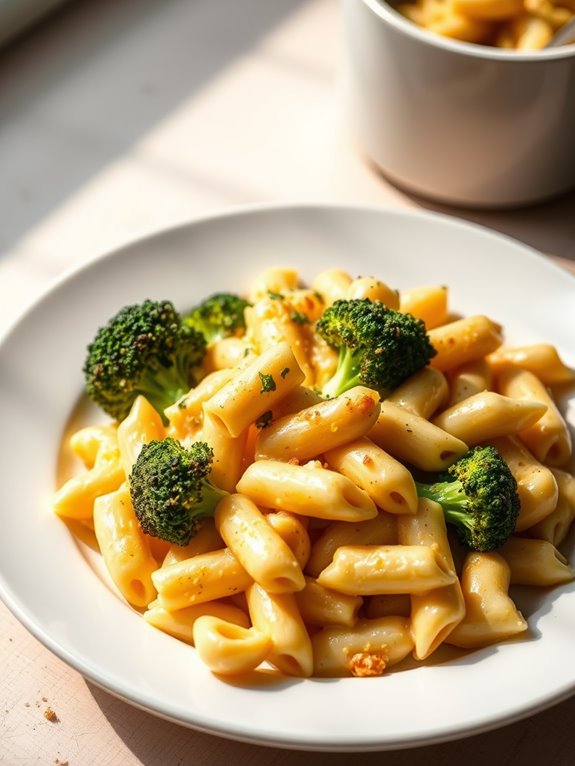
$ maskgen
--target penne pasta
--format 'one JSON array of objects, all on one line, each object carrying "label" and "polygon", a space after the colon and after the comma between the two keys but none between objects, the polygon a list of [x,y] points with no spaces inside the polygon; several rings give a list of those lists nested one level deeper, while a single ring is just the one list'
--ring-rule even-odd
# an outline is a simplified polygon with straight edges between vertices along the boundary
[{"label": "penne pasta", "polygon": [[510,434],[517,434],[536,423],[546,411],[546,404],[534,401],[521,401],[490,391],[484,391],[458,402],[433,418],[432,423],[458,439],[466,442],[469,446]]},{"label": "penne pasta", "polygon": [[171,543],[162,562],[162,566],[168,566],[174,563],[188,559],[199,554],[217,550],[224,547],[224,543],[215,526],[214,520],[210,518],[206,518],[201,521],[201,525],[187,545],[182,546]]},{"label": "penne pasta", "polygon": [[70,519],[88,521],[93,518],[94,504],[97,497],[110,493],[118,489],[125,480],[125,474],[122,466],[116,425],[94,427],[88,427],[88,431],[83,431],[72,436],[71,443],[77,454],[84,455],[87,462],[93,464],[89,469],[69,478],[57,491],[53,499],[53,509],[57,515]]},{"label": "penne pasta", "polygon": [[199,431],[202,425],[203,404],[222,388],[232,377],[234,373],[234,369],[226,369],[211,372],[186,394],[163,412],[168,420],[167,435],[184,441],[194,437]]},{"label": "penne pasta", "polygon": [[540,521],[527,528],[526,532],[529,536],[549,541],[555,546],[560,545],[565,539],[575,518],[575,477],[568,472],[558,469],[551,469],[557,485],[558,496],[555,508]]},{"label": "penne pasta", "polygon": [[511,347],[503,346],[488,356],[488,362],[496,373],[509,364],[528,370],[537,376],[543,384],[551,386],[575,381],[575,371],[567,366],[561,359],[555,346],[551,344],[540,343],[523,346]]},{"label": "penne pasta", "polygon": [[253,579],[244,569],[229,549],[225,548],[196,555],[191,558],[180,560],[156,570],[151,576],[158,595],[158,604],[169,610],[174,610],[234,595],[244,591],[251,585]]},{"label": "penne pasta", "polygon": [[308,576],[303,590],[297,592],[295,596],[298,608],[305,624],[312,626],[336,625],[351,627],[357,622],[359,612],[364,600],[358,596],[350,596],[336,592],[321,585],[313,578]]},{"label": "penne pasta", "polygon": [[203,404],[204,410],[225,427],[232,437],[237,437],[250,425],[276,405],[290,391],[303,383],[304,376],[288,344],[280,343],[258,356],[235,376],[227,382],[210,398]]},{"label": "penne pasta", "polygon": [[218,504],[215,514],[215,524],[225,543],[249,575],[267,591],[273,593],[295,592],[304,588],[305,583],[301,567],[288,545],[267,521],[255,504],[248,498],[239,494],[232,494],[222,499]]},{"label": "penne pasta", "polygon": [[230,435],[229,431],[222,423],[221,419],[213,416],[210,412],[204,412],[201,430],[198,434],[196,440],[202,440],[208,443],[213,451],[213,458],[210,476],[210,481],[217,487],[228,492],[233,492],[244,468],[244,460],[246,453],[248,434],[248,427],[236,436]]},{"label": "penne pasta", "polygon": [[351,628],[333,626],[327,627],[312,636],[314,666],[314,674],[318,676],[332,677],[353,676],[359,677],[380,676],[390,667],[400,662],[412,651],[413,643],[409,628],[409,621],[402,617],[392,616],[363,620]]},{"label": "penne pasta", "polygon": [[390,308],[394,310],[398,310],[400,306],[400,299],[398,291],[391,288],[383,282],[372,277],[357,277],[350,282],[346,294],[346,299],[351,300],[358,300],[367,299],[373,301],[378,301]]},{"label": "penne pasta", "polygon": [[94,504],[94,530],[104,563],[113,581],[126,600],[135,607],[144,607],[155,599],[156,593],[152,578],[158,565],[151,553],[149,543],[141,529],[134,513],[128,488],[124,483],[120,488],[109,494],[98,497]]},{"label": "penne pasta", "polygon": [[404,465],[375,444],[368,438],[364,437],[324,453],[324,459],[328,467],[346,476],[365,492],[379,508],[391,513],[403,514],[404,513],[416,513],[418,500],[415,482],[411,473]]},{"label": "penne pasta", "polygon": [[520,501],[520,508],[515,530],[519,532],[528,529],[545,518],[555,509],[558,499],[558,486],[554,475],[550,469],[543,465],[514,437],[503,437],[499,439],[491,440],[490,444],[494,446],[508,465],[517,483],[517,489]]},{"label": "penne pasta", "polygon": [[448,319],[448,289],[442,285],[424,285],[400,291],[400,311],[411,314],[424,322],[428,330],[446,323]]},{"label": "penne pasta", "polygon": [[144,620],[152,626],[186,643],[193,645],[193,627],[196,620],[201,616],[208,615],[246,628],[250,627],[249,619],[246,613],[234,605],[218,601],[204,603],[171,611],[154,601],[149,604],[147,609],[143,614]]},{"label": "penne pasta", "polygon": [[288,546],[294,555],[301,569],[304,570],[310,557],[311,547],[311,541],[306,526],[307,519],[282,511],[270,512],[265,514],[265,519],[284,541]]},{"label": "penne pasta", "polygon": [[535,374],[527,370],[514,367],[507,367],[498,373],[497,382],[498,390],[504,395],[522,402],[533,403],[540,403],[546,405],[546,410],[538,420],[521,430],[518,434],[519,438],[539,461],[545,464],[559,467],[565,465],[570,459],[572,452],[571,436],[565,420],[559,411],[551,394]]},{"label": "penne pasta", "polygon": [[313,543],[309,560],[305,572],[316,577],[332,562],[336,550],[342,545],[389,545],[397,543],[397,525],[395,517],[384,512],[380,512],[375,518],[365,521],[354,523],[343,521],[337,521],[330,523]]},{"label": "penne pasta", "polygon": [[486,356],[496,350],[502,343],[502,327],[483,315],[473,315],[430,329],[428,334],[432,345],[437,353],[429,363],[435,368],[444,372],[458,368],[462,365]]},{"label": "penne pasta", "polygon": [[304,381],[306,385],[313,385],[313,371],[309,356],[311,337],[306,316],[298,314],[288,300],[276,294],[272,294],[258,300],[254,305],[245,310],[246,324],[246,336],[260,354],[282,343],[288,344],[297,362],[298,366],[304,375]]},{"label": "penne pasta", "polygon": [[193,641],[200,658],[213,673],[224,675],[238,675],[251,671],[263,662],[269,654],[272,644],[270,636],[254,627],[247,628],[211,615],[202,615],[195,620],[193,626]]},{"label": "penne pasta", "polygon": [[330,520],[359,521],[374,518],[377,514],[377,508],[368,495],[350,480],[342,475],[314,464],[299,465],[268,459],[256,461],[248,467],[237,485],[237,491],[251,498],[259,507],[287,511],[301,515]]},{"label": "penne pasta", "polygon": [[510,575],[509,565],[499,553],[471,553],[466,557],[461,577],[461,582],[466,608],[465,616],[446,639],[446,643],[466,649],[479,648],[507,639],[525,632],[528,628],[527,623],[508,594]]},{"label": "penne pasta", "polygon": [[345,299],[352,280],[351,276],[345,271],[338,269],[326,269],[315,276],[311,283],[312,289],[318,293],[322,298],[326,307],[330,306],[337,300]]},{"label": "penne pasta", "polygon": [[379,394],[371,389],[361,386],[357,386],[332,399],[321,401],[294,414],[286,415],[260,431],[256,444],[256,459],[268,458],[280,460],[296,459],[303,462],[316,457],[326,451],[348,443],[364,435],[372,428],[380,412]]},{"label": "penne pasta", "polygon": [[[305,679],[313,675],[326,678],[380,676],[411,655],[410,666],[426,662],[445,645],[471,650],[525,635],[529,626],[509,593],[510,586],[552,588],[575,581],[575,569],[562,548],[575,526],[575,477],[572,464],[571,389],[575,376],[551,343],[504,347],[502,326],[483,313],[455,318],[448,307],[449,289],[440,283],[396,290],[376,277],[355,277],[337,268],[324,269],[305,285],[294,268],[271,266],[257,275],[247,290],[237,294],[245,323],[232,312],[221,321],[234,320],[234,332],[216,335],[192,362],[196,385],[163,411],[156,411],[145,396],[136,396],[124,420],[87,426],[63,437],[53,507],[75,536],[100,557],[107,583],[155,629],[192,647],[212,674],[251,682],[261,673]],[[520,19],[516,0],[417,0],[397,10],[430,29],[460,40],[522,47],[538,44],[574,10],[545,0],[524,0]],[[461,484],[442,485],[450,476],[460,476],[466,493],[461,502],[497,504],[517,522],[479,511],[483,531],[465,538],[448,532],[445,521],[467,523],[467,509],[457,515]],[[391,389],[357,385],[336,396],[334,375],[345,372],[365,381],[371,353],[378,355],[376,367],[393,366],[400,383]],[[387,358],[388,344],[401,347],[412,374],[402,380],[403,357]],[[438,482],[447,498],[445,508],[424,496]],[[397,337],[377,337],[389,314]],[[190,522],[194,525],[187,545],[171,543],[189,539],[178,532]],[[322,336],[328,327],[335,331],[333,347]],[[504,492],[495,487],[499,469]]]},{"label": "penne pasta", "polygon": [[446,404],[449,392],[449,388],[446,378],[442,372],[430,366],[426,366],[408,378],[386,397],[386,401],[394,403],[426,419],[430,418],[436,410],[442,407]]},{"label": "penne pasta", "polygon": [[571,567],[567,558],[558,551],[556,547],[546,540],[518,537],[511,537],[498,551],[506,561],[510,569],[510,584],[515,585],[524,585],[548,587],[562,584],[575,579],[575,569]]},{"label": "penne pasta", "polygon": [[319,584],[345,594],[365,596],[383,594],[421,593],[452,584],[458,578],[435,548],[417,544],[415,545],[382,545],[360,546],[349,545],[338,547],[331,562],[317,577]]},{"label": "penne pasta", "polygon": [[470,397],[492,389],[493,383],[492,369],[486,358],[481,358],[465,364],[449,373],[449,395],[448,408]]},{"label": "penne pasta", "polygon": [[380,416],[368,435],[370,439],[395,458],[422,470],[431,472],[442,471],[467,452],[468,446],[464,441],[424,418],[394,403],[385,400],[381,402]]},{"label": "penne pasta", "polygon": [[137,396],[127,417],[119,423],[117,430],[118,445],[120,453],[120,459],[125,476],[128,477],[143,445],[151,441],[165,438],[166,432],[161,416],[153,406],[142,396]]},{"label": "penne pasta", "polygon": [[246,590],[250,617],[254,627],[271,639],[271,649],[266,659],[281,672],[291,676],[309,677],[313,671],[313,656],[310,638],[298,609],[295,593],[271,594],[255,583]]},{"label": "penne pasta", "polygon": [[[431,655],[461,621],[465,614],[465,605],[459,580],[455,579],[452,584],[422,593],[411,594],[411,629],[414,641],[414,656],[421,661]],[[437,503],[421,498],[417,515],[398,517],[398,542],[403,545],[426,545],[434,548],[443,559],[448,570],[455,573],[455,566],[448,539],[443,510]]]},{"label": "penne pasta", "polygon": [[298,274],[296,270],[289,267],[271,267],[259,273],[253,280],[248,296],[248,300],[253,303],[265,297],[270,293],[277,294],[296,289],[298,285]]}]

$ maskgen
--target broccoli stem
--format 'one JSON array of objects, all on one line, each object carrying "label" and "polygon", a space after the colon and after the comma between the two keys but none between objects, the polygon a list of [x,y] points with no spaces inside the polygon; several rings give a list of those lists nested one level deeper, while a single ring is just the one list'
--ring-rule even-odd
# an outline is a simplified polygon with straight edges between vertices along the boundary
[{"label": "broccoli stem", "polygon": [[473,526],[473,522],[469,513],[465,508],[466,493],[461,482],[457,480],[453,481],[439,482],[429,485],[416,482],[416,486],[418,495],[434,501],[442,505],[446,521],[450,522],[456,525],[461,525],[471,530]]},{"label": "broccoli stem", "polygon": [[202,499],[194,504],[190,511],[190,517],[195,520],[199,520],[203,518],[213,517],[216,507],[220,500],[229,495],[229,492],[221,489],[212,484],[208,479],[204,479],[201,483],[201,495]]},{"label": "broccoli stem", "polygon": [[163,369],[156,369],[145,374],[142,378],[138,387],[140,391],[160,414],[163,414],[164,409],[176,401],[188,391],[190,386],[187,377],[176,366]]},{"label": "broccoli stem", "polygon": [[339,353],[338,364],[335,372],[331,379],[326,383],[322,390],[322,395],[327,398],[335,397],[360,384],[360,373],[356,355],[353,351],[346,347],[342,346]]}]

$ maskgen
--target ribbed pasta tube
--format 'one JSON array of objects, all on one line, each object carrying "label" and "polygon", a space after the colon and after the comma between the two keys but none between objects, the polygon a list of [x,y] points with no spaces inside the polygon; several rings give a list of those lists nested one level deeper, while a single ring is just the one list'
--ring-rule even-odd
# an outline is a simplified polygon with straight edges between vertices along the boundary
[{"label": "ribbed pasta tube", "polygon": [[157,563],[152,556],[148,540],[142,531],[133,509],[128,486],[124,483],[119,489],[109,494],[98,497],[94,504],[94,529],[103,560],[112,579],[126,600],[135,607],[144,607],[156,598],[156,591],[151,577],[157,568]]},{"label": "ribbed pasta tube", "polygon": [[248,497],[238,494],[232,494],[225,497],[219,502],[215,512],[215,524],[224,541],[243,567],[253,579],[268,591],[274,593],[295,592],[304,588],[305,580],[299,563],[288,545],[266,520],[264,516],[255,504]]},{"label": "ribbed pasta tube", "polygon": [[266,458],[287,460],[296,458],[302,462],[318,456],[327,450],[338,447],[364,435],[372,428],[380,412],[379,395],[374,390],[361,386],[356,386],[338,396],[319,402],[294,414],[284,416],[260,431],[256,444],[256,459]]},{"label": "ribbed pasta tube", "polygon": [[421,593],[455,583],[456,577],[436,548],[425,545],[386,545],[356,546],[348,545],[339,547],[336,551],[332,561],[317,577],[318,582],[324,586],[349,595],[369,595],[380,594]]},{"label": "ribbed pasta tube", "polygon": [[356,676],[361,677],[382,675],[388,668],[400,662],[412,651],[413,643],[407,619],[397,616],[361,620],[351,628],[332,626],[323,629],[312,636],[314,663],[314,675],[328,677]]},{"label": "ribbed pasta tube", "polygon": [[376,506],[366,493],[345,476],[315,464],[306,464],[302,466],[275,460],[258,460],[247,468],[237,485],[237,491],[251,498],[259,507],[288,511],[301,515],[331,520],[360,521],[375,517],[378,512]]}]

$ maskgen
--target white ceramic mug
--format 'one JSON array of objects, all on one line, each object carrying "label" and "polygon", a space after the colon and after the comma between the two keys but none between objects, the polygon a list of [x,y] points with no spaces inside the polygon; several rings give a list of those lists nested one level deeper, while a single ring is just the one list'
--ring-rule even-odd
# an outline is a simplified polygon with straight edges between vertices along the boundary
[{"label": "white ceramic mug", "polygon": [[508,207],[525,205],[555,196],[575,186],[575,45],[526,53],[462,43],[427,32],[406,19],[381,0],[342,0],[346,56],[344,84],[345,108],[352,130],[364,151],[391,181],[411,192],[451,204],[472,207]]}]

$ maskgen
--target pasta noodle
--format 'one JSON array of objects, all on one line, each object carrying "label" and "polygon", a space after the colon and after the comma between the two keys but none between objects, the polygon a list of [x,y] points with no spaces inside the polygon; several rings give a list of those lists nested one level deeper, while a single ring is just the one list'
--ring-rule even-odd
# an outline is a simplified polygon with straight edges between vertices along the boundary
[{"label": "pasta noodle", "polygon": [[432,32],[463,41],[522,51],[535,51],[544,48],[550,41],[554,32],[573,18],[575,10],[569,0],[450,0],[417,0],[413,3],[401,3],[396,7],[405,17]]},{"label": "pasta noodle", "polygon": [[[81,467],[66,461],[52,507],[80,539],[99,551],[107,584],[138,612],[150,628],[189,645],[214,675],[239,678],[260,669],[298,678],[379,676],[410,657],[410,666],[427,663],[441,646],[452,645],[468,651],[528,634],[529,625],[508,592],[511,585],[556,589],[575,580],[575,569],[563,546],[575,523],[575,477],[572,470],[571,419],[563,403],[566,387],[575,384],[575,374],[552,344],[504,346],[503,326],[481,313],[454,319],[448,308],[449,289],[439,283],[395,290],[377,277],[357,277],[339,269],[323,269],[307,286],[291,267],[272,267],[257,275],[245,293],[251,304],[243,312],[245,326],[210,344],[193,388],[160,412],[142,395],[136,396],[123,420],[85,426],[66,437],[66,446]],[[494,550],[472,550],[447,532],[454,519],[437,502],[419,496],[476,445],[495,448],[515,480],[520,512]],[[344,354],[326,342],[317,323],[334,302],[349,300],[376,312],[397,312],[396,321],[422,320],[436,355],[392,389],[369,387],[351,348]],[[407,12],[442,33],[480,40],[497,11],[501,28],[516,25],[514,0],[506,0],[495,12],[493,0],[454,0],[448,14],[444,0],[416,0]],[[147,523],[147,501],[139,505],[138,469],[154,448],[176,449],[145,484],[145,492],[160,489],[161,515],[175,525],[190,522],[192,537]],[[195,460],[205,472],[191,490],[180,486],[176,470],[178,450],[190,457],[183,484],[195,476]],[[347,388],[330,398],[326,383],[348,365],[352,371]],[[524,0],[538,19],[555,25],[545,0]],[[525,19],[513,36],[538,34]],[[168,499],[162,494],[166,477],[175,482]],[[476,549],[484,547],[477,536],[468,544]]]}]

